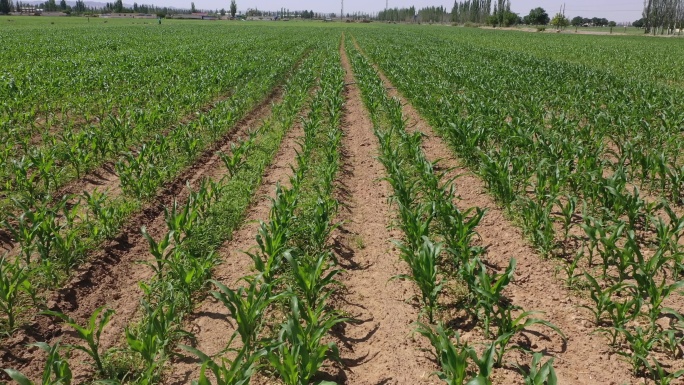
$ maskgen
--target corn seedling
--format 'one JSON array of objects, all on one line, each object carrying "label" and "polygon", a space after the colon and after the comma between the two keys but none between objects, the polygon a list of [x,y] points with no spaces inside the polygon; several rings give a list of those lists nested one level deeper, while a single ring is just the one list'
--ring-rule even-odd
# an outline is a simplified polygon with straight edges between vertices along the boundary
[{"label": "corn seedling", "polygon": [[[282,327],[275,345],[269,348],[267,359],[286,385],[308,385],[313,377],[327,359],[338,361],[339,357],[338,349],[335,343],[331,342],[323,344],[321,340],[333,326],[346,320],[333,313],[312,317],[315,313],[320,315],[320,311],[309,311],[305,326],[301,323],[304,319],[300,316],[299,302],[296,296],[291,298],[291,312]],[[324,381],[318,385],[332,385],[332,382]]]},{"label": "corn seedling", "polygon": [[159,242],[155,241],[153,237],[148,233],[146,228],[144,225],[141,229],[141,233],[148,242],[149,249],[150,253],[155,257],[155,264],[148,263],[154,270],[157,276],[161,279],[163,276],[164,268],[168,262],[171,254],[178,251],[171,245],[171,242],[174,237],[174,231],[172,230],[166,233]]},{"label": "corn seedling", "polygon": [[497,338],[494,344],[497,346],[496,353],[496,366],[500,368],[503,364],[504,354],[512,349],[521,349],[519,346],[509,347],[512,337],[522,332],[531,326],[538,325],[545,326],[558,334],[565,340],[565,336],[558,327],[547,321],[540,319],[530,317],[539,312],[529,311],[522,312],[517,318],[513,318],[511,307],[503,307],[499,309],[496,320],[498,328],[496,336]]},{"label": "corn seedling", "polygon": [[433,322],[435,312],[437,308],[439,296],[443,286],[443,280],[438,277],[437,263],[442,248],[441,244],[435,244],[426,237],[423,237],[421,247],[415,251],[407,246],[400,243],[401,258],[408,264],[411,270],[411,275],[404,274],[393,278],[406,279],[415,282],[421,291],[421,302],[427,312],[429,321]]},{"label": "corn seedling", "polygon": [[104,375],[105,371],[100,351],[100,337],[103,329],[107,325],[114,313],[112,309],[105,309],[102,307],[95,310],[89,319],[86,327],[81,326],[70,317],[62,313],[54,311],[45,311],[41,313],[62,319],[67,325],[75,330],[79,338],[86,342],[86,346],[80,345],[68,345],[74,348],[81,350],[87,354],[94,360],[95,366],[99,373]]},{"label": "corn seedling", "polygon": [[441,367],[441,371],[433,373],[443,381],[450,385],[462,385],[467,377],[468,361],[471,349],[466,346],[461,346],[459,342],[458,334],[455,334],[456,342],[456,346],[451,340],[452,336],[440,323],[434,328],[422,323],[417,323],[417,327],[416,331],[420,334],[429,339],[435,351],[435,354]]},{"label": "corn seedling", "polygon": [[[70,385],[72,380],[72,373],[68,361],[59,355],[60,345],[59,341],[51,346],[43,342],[39,342],[29,345],[31,347],[37,347],[47,353],[47,356],[40,384],[45,385]],[[20,385],[34,385],[35,383],[31,381],[21,373],[13,369],[3,369],[9,376]]]},{"label": "corn seedling", "polygon": [[487,274],[486,268],[482,262],[479,262],[479,273],[474,281],[471,289],[476,296],[477,302],[477,306],[482,321],[483,321],[486,335],[490,335],[490,326],[505,299],[503,291],[513,278],[516,263],[515,259],[511,259],[508,268],[503,274],[491,276]]},{"label": "corn seedling", "polygon": [[279,294],[272,294],[272,284],[266,283],[258,277],[249,280],[249,286],[240,288],[236,291],[231,290],[219,282],[211,280],[218,290],[211,292],[213,296],[226,306],[237,325],[237,329],[231,337],[231,341],[239,334],[244,347],[251,350],[255,345],[264,321],[264,313],[272,303],[290,295],[286,292]]},{"label": "corn seedling", "polygon": [[628,286],[626,283],[618,283],[605,289],[602,288],[595,278],[585,271],[584,275],[589,284],[590,296],[594,302],[594,306],[581,305],[581,307],[588,309],[594,317],[594,325],[601,326],[604,313],[608,313],[610,308],[613,306],[613,295]]},{"label": "corn seedling", "polygon": [[22,294],[27,294],[34,298],[35,292],[30,280],[30,272],[28,268],[22,265],[18,257],[13,261],[9,261],[6,255],[0,258],[0,313],[6,317],[6,324],[5,331],[11,333],[16,326],[16,319],[18,314],[22,309]]},{"label": "corn seedling", "polygon": [[323,305],[332,292],[328,287],[341,284],[333,278],[342,271],[338,269],[328,269],[328,265],[327,261],[330,256],[326,253],[320,253],[317,259],[305,256],[301,258],[297,258],[290,254],[284,255],[291,267],[297,292],[301,294],[307,309],[315,309]]},{"label": "corn seedling", "polygon": [[265,350],[260,350],[255,353],[251,353],[247,348],[240,349],[237,355],[232,361],[222,357],[218,363],[213,359],[195,348],[189,346],[181,345],[181,348],[197,356],[202,362],[199,380],[191,382],[194,385],[211,385],[211,381],[207,375],[207,368],[214,375],[217,385],[248,385],[252,375],[259,367],[258,360],[267,354]]},{"label": "corn seedling", "polygon": [[541,360],[544,356],[540,353],[535,353],[533,356],[532,361],[528,368],[516,364],[515,366],[523,376],[526,385],[557,385],[557,379],[553,365],[554,358],[547,360],[542,366]]}]

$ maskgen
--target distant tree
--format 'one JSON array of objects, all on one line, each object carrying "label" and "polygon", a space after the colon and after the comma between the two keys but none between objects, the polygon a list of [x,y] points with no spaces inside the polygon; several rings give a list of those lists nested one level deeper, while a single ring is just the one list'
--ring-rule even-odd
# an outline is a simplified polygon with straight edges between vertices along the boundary
[{"label": "distant tree", "polygon": [[632,26],[639,28],[643,28],[645,25],[645,20],[646,19],[642,18],[638,20],[637,20],[632,23]]},{"label": "distant tree", "polygon": [[123,13],[123,4],[122,0],[116,0],[115,4],[114,5],[114,12],[119,13]]},{"label": "distant tree", "polygon": [[529,14],[524,18],[526,24],[545,25],[549,23],[550,19],[547,12],[541,7],[536,8],[531,10]]},{"label": "distant tree", "polygon": [[0,0],[0,14],[8,14],[12,11],[11,6],[10,0]]},{"label": "distant tree", "polygon": [[220,11],[220,15],[223,16],[227,15],[226,14],[226,11],[223,7]]},{"label": "distant tree", "polygon": [[580,16],[576,16],[578,17],[574,17],[571,21],[571,25],[574,26],[580,26],[583,24],[583,20],[585,20]]},{"label": "distant tree", "polygon": [[617,25],[615,21],[610,21],[608,24],[609,27],[616,27]]},{"label": "distant tree", "polygon": [[196,11],[195,3],[193,2],[191,2],[191,13],[196,13],[197,9]]},{"label": "distant tree", "polygon": [[231,17],[235,17],[235,16],[237,12],[237,7],[236,2],[235,0],[231,0],[230,9],[230,11]]},{"label": "distant tree", "polygon": [[557,13],[552,20],[550,24],[555,27],[559,29],[561,29],[566,27],[571,24],[570,23],[566,17],[562,14],[561,13]]},{"label": "distant tree", "polygon": [[67,5],[66,0],[61,0],[60,3],[60,9],[63,11],[67,10]]},{"label": "distant tree", "polygon": [[82,13],[86,11],[86,8],[84,0],[76,0],[75,4],[74,11],[78,13]]}]

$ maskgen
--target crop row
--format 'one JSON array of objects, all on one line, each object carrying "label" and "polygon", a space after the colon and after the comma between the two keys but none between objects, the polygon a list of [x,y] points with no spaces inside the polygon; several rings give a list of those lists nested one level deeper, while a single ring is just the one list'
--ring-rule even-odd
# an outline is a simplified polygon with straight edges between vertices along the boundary
[{"label": "crop row", "polygon": [[[284,87],[286,91],[282,102],[275,106],[272,115],[257,129],[234,144],[232,154],[239,154],[240,158],[220,181],[203,180],[197,191],[191,193],[184,204],[175,202],[165,210],[166,232],[160,239],[154,239],[142,227],[142,231],[148,243],[151,257],[146,263],[154,272],[153,279],[141,284],[142,294],[140,309],[141,319],[129,325],[125,331],[126,347],[104,349],[99,342],[100,334],[115,313],[109,309],[95,311],[89,323],[84,327],[66,315],[48,311],[43,313],[60,317],[76,330],[83,341],[77,348],[85,351],[92,359],[99,378],[108,378],[115,383],[122,382],[157,383],[163,373],[167,360],[179,341],[190,335],[182,329],[184,316],[192,311],[208,287],[213,267],[221,261],[215,250],[239,225],[258,185],[264,170],[274,157],[285,134],[292,125],[305,100],[320,65],[320,55],[316,54],[304,60],[297,72]],[[61,371],[54,370],[54,361],[64,362],[59,354],[59,342],[55,342],[50,348],[44,376],[54,381],[69,381],[71,374],[67,363]],[[10,369],[9,374],[16,380],[21,380],[23,375]]]},{"label": "crop row", "polygon": [[[383,83],[372,66],[350,43],[348,47],[355,73],[373,122],[381,151],[380,159],[388,174],[387,178],[394,191],[392,200],[398,210],[398,227],[402,229],[404,240],[398,243],[402,259],[408,264],[410,273],[396,277],[414,281],[420,292],[421,303],[427,322],[417,322],[416,330],[430,340],[442,369],[435,374],[449,384],[462,384],[469,378],[469,384],[491,384],[492,367],[502,367],[506,353],[513,349],[525,349],[515,343],[515,337],[533,325],[544,325],[563,336],[558,328],[546,321],[534,317],[535,312],[521,309],[511,304],[503,292],[512,279],[515,266],[514,258],[503,274],[491,273],[483,262],[484,249],[476,244],[476,228],[486,212],[476,207],[461,211],[454,201],[456,192],[453,182],[445,172],[437,172],[438,164],[428,161],[421,149],[422,137],[420,133],[408,134],[400,100],[388,97]],[[486,338],[491,339],[481,356],[474,348],[458,341],[458,334],[443,323],[448,320],[448,309],[455,307],[467,309],[469,316],[480,324]],[[460,298],[454,296],[460,286],[468,293]],[[476,373],[469,372],[469,362],[479,367]],[[548,373],[553,373],[551,361],[544,364]],[[535,355],[532,371],[541,358]],[[534,378],[536,374],[523,372],[529,379]]]},{"label": "crop row", "polygon": [[[393,45],[393,37],[375,38],[359,35],[360,42],[407,97],[412,100],[471,169],[480,175],[493,195],[519,223],[531,241],[543,254],[560,256],[570,285],[586,288],[595,303],[591,309],[598,327],[608,336],[608,342],[631,363],[635,375],[644,375],[666,383],[683,372],[664,369],[665,364],[679,367],[681,305],[676,304],[677,289],[682,286],[681,273],[682,254],[680,244],[682,219],[671,205],[681,203],[673,194],[681,188],[677,182],[661,190],[665,199],[658,200],[642,195],[633,183],[646,183],[656,172],[632,179],[629,175],[639,158],[618,153],[617,160],[611,160],[605,139],[612,136],[616,142],[640,143],[643,157],[653,156],[662,140],[667,140],[673,150],[681,145],[675,116],[680,113],[675,101],[661,95],[650,84],[622,79],[583,67],[534,58],[519,53],[450,44],[427,55],[424,44],[418,44],[399,55],[387,47]],[[415,64],[418,57],[428,61],[433,71],[428,74]],[[666,147],[660,158],[673,159]],[[676,172],[678,166],[671,164],[668,172]]]},{"label": "crop row", "polygon": [[[35,289],[57,287],[82,260],[103,241],[117,235],[120,227],[130,213],[141,208],[145,201],[154,196],[162,185],[176,178],[182,170],[191,165],[221,137],[225,135],[251,108],[254,104],[268,92],[269,82],[260,83],[261,78],[255,78],[240,95],[221,102],[196,120],[180,125],[166,136],[158,135],[139,149],[137,153],[127,153],[116,165],[123,195],[111,199],[106,192],[84,192],[82,196],[64,196],[56,205],[48,200],[35,199],[29,202],[16,201],[21,209],[7,225],[18,245],[16,261],[4,260],[3,265],[3,279],[34,283],[24,285],[24,290],[33,296]],[[223,155],[223,159],[233,174],[236,162],[243,158],[247,145],[233,145],[232,155]],[[290,112],[299,101],[291,95],[279,109]],[[8,316],[7,330],[12,331],[15,326],[15,314]],[[22,302],[9,297],[1,302]],[[291,124],[294,115],[287,115],[289,120],[284,124]],[[9,310],[5,313],[15,313],[14,309]],[[18,292],[14,290],[14,297],[18,296]]]},{"label": "crop row", "polygon": [[[168,68],[156,71],[161,76],[179,77],[174,81],[151,78],[151,87],[158,88],[160,83],[185,87],[164,94],[166,98],[146,106],[138,101],[151,98],[125,94],[127,90],[132,93],[143,88],[130,85],[116,93],[109,91],[105,95],[110,102],[118,104],[98,112],[96,118],[89,117],[90,112],[78,112],[64,118],[68,123],[66,127],[56,128],[54,123],[46,122],[47,127],[41,129],[45,137],[42,143],[37,143],[34,136],[16,129],[16,119],[8,117],[6,129],[1,131],[17,136],[4,138],[0,159],[0,174],[5,182],[1,188],[3,212],[14,210],[12,200],[29,201],[33,199],[50,200],[64,184],[97,168],[108,162],[126,161],[125,155],[127,151],[143,152],[145,145],[167,135],[183,135],[185,130],[193,130],[197,126],[213,126],[217,124],[217,117],[203,114],[207,110],[231,107],[239,108],[229,116],[220,116],[224,121],[239,117],[251,103],[262,99],[308,47],[295,41],[287,41],[288,47],[285,54],[276,54],[276,47],[282,47],[283,42],[265,38],[256,43],[248,35],[236,41],[235,51],[217,60],[216,56],[197,58],[197,64],[190,65],[152,56],[144,59],[169,64]],[[200,69],[210,77],[221,74],[221,80],[210,81],[222,91],[215,91],[198,80]],[[114,71],[118,63],[103,62],[97,67],[105,71]],[[96,119],[96,123],[78,124],[79,119],[91,120]],[[207,60],[224,67],[207,66]],[[92,94],[76,89],[77,93],[87,95]],[[188,69],[193,72],[184,76],[183,71]],[[196,90],[190,89],[198,84],[203,87]],[[197,100],[186,100],[192,94]],[[166,56],[177,57],[172,51]],[[21,109],[13,106],[10,111]],[[180,66],[182,70],[176,71],[176,66]],[[189,116],[179,122],[183,115]],[[271,63],[267,67],[261,63]]]}]

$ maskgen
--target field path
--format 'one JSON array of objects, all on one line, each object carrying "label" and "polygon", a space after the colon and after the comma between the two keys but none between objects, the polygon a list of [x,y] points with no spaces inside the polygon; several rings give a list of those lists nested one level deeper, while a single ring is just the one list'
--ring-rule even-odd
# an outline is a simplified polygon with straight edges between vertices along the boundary
[{"label": "field path", "polygon": [[376,158],[379,152],[370,117],[364,107],[359,88],[355,85],[351,66],[342,44],[340,53],[345,71],[346,101],[343,119],[344,135],[342,145],[344,162],[341,177],[343,185],[342,207],[340,217],[344,224],[333,236],[336,256],[346,270],[341,280],[346,288],[343,298],[335,305],[360,322],[347,322],[335,331],[343,360],[349,370],[336,380],[345,384],[371,385],[438,384],[438,379],[428,377],[436,368],[419,349],[425,346],[415,342],[412,337],[413,324],[418,318],[418,309],[411,304],[415,291],[411,283],[389,279],[407,271],[390,239],[399,239],[401,235],[397,230],[389,231],[392,215],[387,201],[391,194],[390,184],[380,179],[385,176],[383,166]]},{"label": "field path", "polygon": [[[554,274],[556,267],[552,260],[545,260],[529,245],[521,231],[507,218],[488,193],[481,179],[462,166],[452,151],[415,109],[397,90],[383,73],[376,67],[390,95],[399,99],[402,104],[408,132],[420,131],[423,135],[423,151],[430,161],[440,160],[440,169],[454,168],[449,177],[462,174],[455,182],[458,206],[462,209],[473,207],[487,208],[487,213],[477,228],[483,246],[487,248],[485,261],[501,273],[506,269],[511,258],[516,258],[517,264],[514,281],[506,291],[513,303],[524,309],[545,312],[537,316],[556,324],[568,337],[567,343],[546,328],[533,328],[534,332],[526,334],[534,351],[541,351],[555,358],[554,366],[561,384],[629,384],[638,381],[630,373],[630,367],[616,355],[610,355],[611,350],[606,340],[596,329],[590,320],[588,312],[577,307],[589,303],[564,287]],[[512,370],[499,370],[493,378],[495,383],[522,383],[519,375]],[[462,334],[462,340],[477,342],[481,336],[467,332]],[[509,352],[506,361],[519,360],[524,356]],[[525,357],[521,364],[527,364],[529,359]],[[356,48],[363,52],[355,41]]]},{"label": "field path", "polygon": [[[164,218],[164,207],[171,205],[174,199],[184,203],[188,196],[187,181],[195,188],[203,177],[218,179],[222,178],[224,166],[217,155],[217,151],[229,152],[231,142],[244,135],[271,114],[272,105],[282,99],[282,89],[278,86],[271,94],[224,136],[203,152],[197,161],[172,182],[163,187],[152,204],[130,218],[117,238],[108,242],[81,267],[69,283],[49,296],[47,304],[48,309],[64,312],[79,322],[84,323],[96,308],[105,305],[117,312],[101,336],[103,350],[121,343],[124,327],[135,319],[142,293],[137,282],[146,281],[153,276],[153,270],[138,262],[151,260],[147,242],[140,232],[141,226],[145,226],[152,237],[158,240],[166,229]],[[0,350],[0,360],[4,367],[13,367],[34,378],[41,377],[44,354],[36,349],[24,349],[25,344],[42,341],[52,344],[64,334],[63,343],[73,342],[71,328],[53,323],[52,318],[37,316],[32,324],[12,336]],[[91,368],[85,360],[72,360],[72,369],[75,375],[89,375]]]}]

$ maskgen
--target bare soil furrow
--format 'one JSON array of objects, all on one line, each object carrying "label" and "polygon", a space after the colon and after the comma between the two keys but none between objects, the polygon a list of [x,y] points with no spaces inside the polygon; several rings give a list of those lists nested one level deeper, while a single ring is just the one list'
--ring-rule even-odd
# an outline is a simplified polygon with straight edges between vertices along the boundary
[{"label": "bare soil furrow", "polygon": [[[558,326],[569,338],[565,341],[547,329],[537,327],[524,334],[531,349],[556,357],[554,365],[560,384],[611,384],[634,383],[638,380],[632,376],[628,364],[612,353],[606,339],[599,333],[590,320],[588,312],[578,307],[591,304],[565,287],[555,277],[556,267],[553,261],[544,259],[526,242],[521,230],[509,220],[487,192],[483,182],[460,164],[452,151],[413,107],[396,89],[382,72],[378,71],[390,94],[401,100],[405,116],[408,120],[407,131],[412,132],[420,131],[423,135],[423,150],[430,161],[440,160],[440,169],[454,168],[448,177],[462,175],[455,181],[457,205],[462,209],[473,207],[487,208],[488,212],[477,228],[482,244],[487,249],[485,261],[500,273],[504,271],[513,257],[517,262],[515,280],[506,291],[513,303],[527,310],[542,311],[538,316]],[[512,370],[500,370],[495,375],[495,383],[521,383],[520,377]],[[480,338],[477,332],[462,333],[462,341],[478,342]],[[524,360],[519,364],[527,364],[529,359],[519,354],[510,354],[508,361]]]},{"label": "bare soil furrow", "polygon": [[401,233],[396,230],[389,230],[392,216],[388,202],[391,192],[389,184],[381,179],[385,176],[382,164],[376,158],[379,153],[372,123],[362,101],[360,89],[355,85],[352,70],[342,44],[340,51],[343,66],[346,72],[346,101],[343,119],[344,137],[342,143],[344,164],[342,169],[343,187],[341,218],[343,224],[333,236],[335,255],[346,270],[341,280],[345,286],[345,294],[336,306],[353,317],[355,321],[342,324],[336,331],[343,361],[347,367],[346,378],[336,379],[347,384],[423,384],[438,383],[437,379],[428,377],[436,368],[419,349],[427,347],[413,339],[413,324],[418,318],[419,309],[414,304],[415,290],[411,283],[398,280],[391,280],[394,276],[408,272],[390,239],[400,239]]}]

